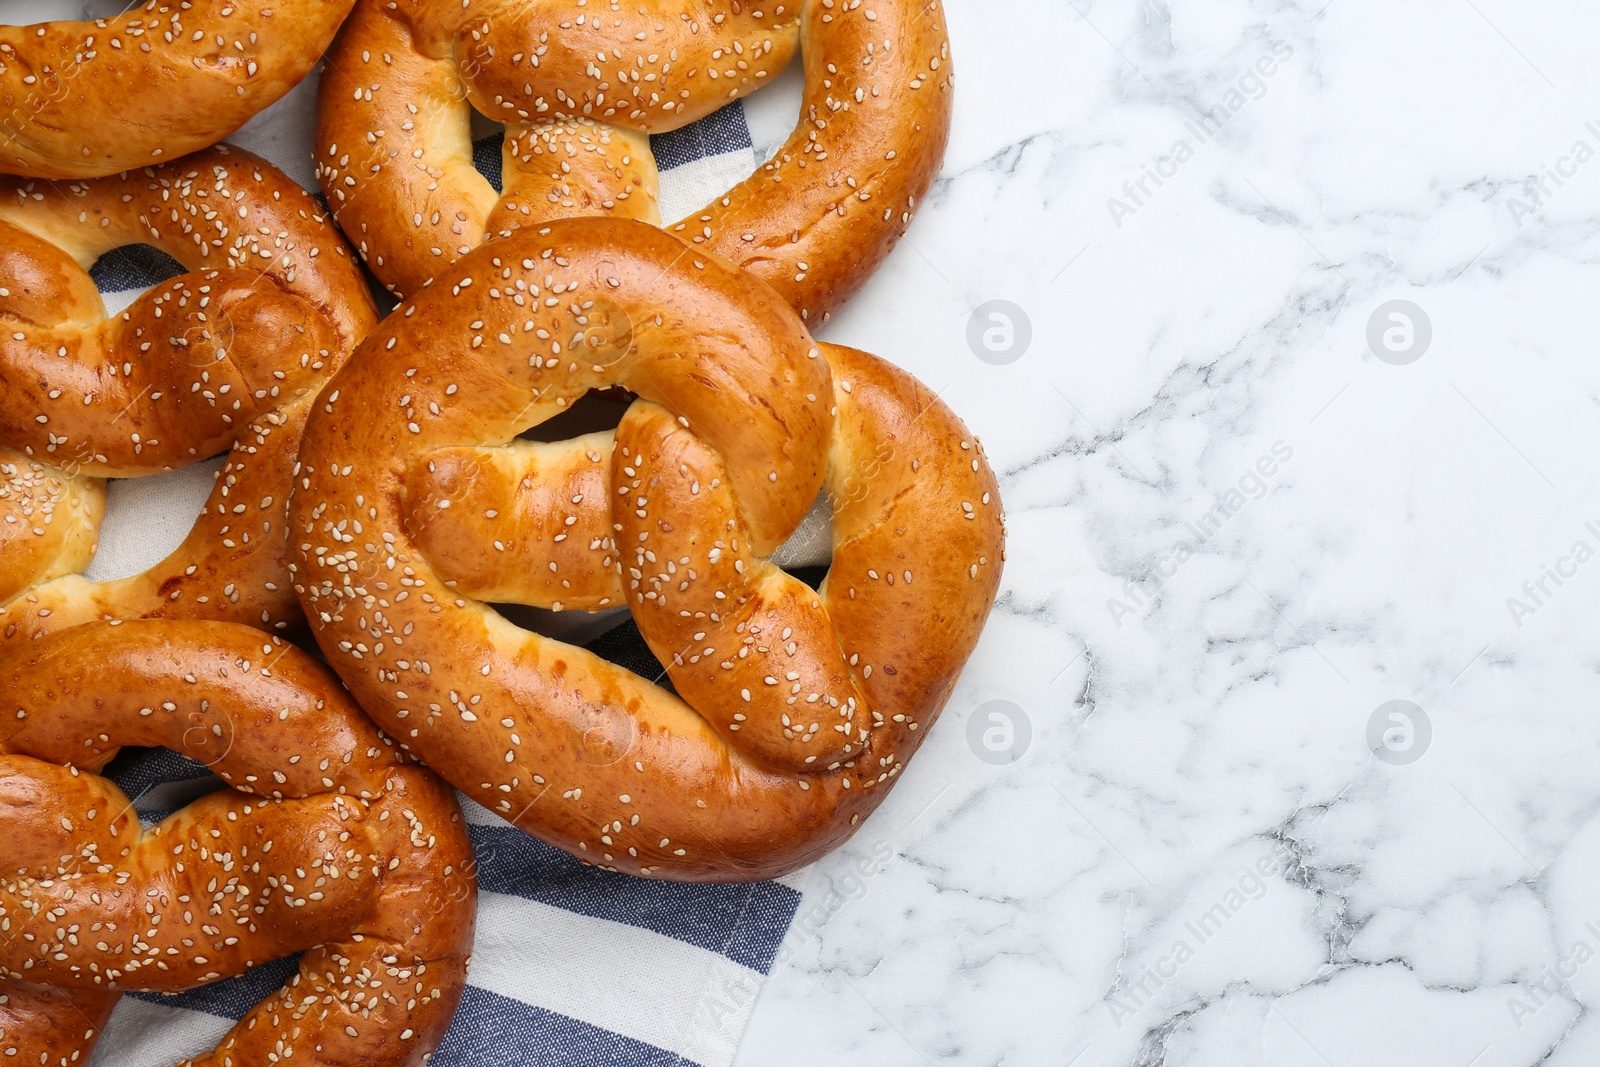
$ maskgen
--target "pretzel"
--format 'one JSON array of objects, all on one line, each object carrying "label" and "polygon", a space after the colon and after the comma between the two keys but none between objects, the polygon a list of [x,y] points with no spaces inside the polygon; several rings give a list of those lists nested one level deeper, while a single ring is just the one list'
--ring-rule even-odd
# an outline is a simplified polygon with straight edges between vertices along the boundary
[{"label": "pretzel", "polygon": [[[901,237],[938,171],[948,138],[953,94],[947,30],[939,0],[787,0],[769,5],[741,0],[476,0],[360,0],[329,53],[329,71],[319,86],[318,173],[332,210],[375,274],[396,294],[411,295],[486,237],[561,217],[599,214],[659,223],[657,174],[647,135],[677,129],[770,82],[804,44],[805,94],[797,128],[777,154],[733,190],[671,226],[671,233],[737,263],[772,285],[810,322],[821,323],[859,288]],[[500,195],[472,167],[470,108],[506,125]]]},{"label": "pretzel", "polygon": [[[996,482],[977,444],[948,408],[909,375],[866,353],[814,343],[799,319],[772,289],[730,264],[637,221],[574,219],[522,230],[471,252],[379,326],[319,400],[308,423],[291,509],[294,581],[320,647],[379,725],[478,802],[543,840],[606,869],[683,881],[770,878],[808,862],[843,840],[884,797],[950,694],[990,609],[1001,571],[1003,530]],[[627,604],[678,696],[590,653],[514,627],[486,599],[569,611]],[[833,502],[833,564],[817,593],[767,562],[825,488]],[[549,445],[515,439],[592,389],[616,385],[639,394],[616,430]]]},{"label": "pretzel", "polygon": [[[262,159],[224,145],[169,164],[113,177],[66,184],[0,177],[0,562],[0,643],[99,618],[202,617],[282,629],[300,617],[287,577],[284,517],[297,439],[315,393],[377,319],[373,301],[346,245],[310,195]],[[202,460],[231,447],[228,460],[194,528],[175,553],[140,575],[96,584],[80,577],[94,552],[103,504],[102,478],[152,474]],[[172,255],[192,271],[155,287],[120,314],[109,318],[85,267],[114,246],[146,242]]]},{"label": "pretzel", "polygon": [[[84,1064],[122,990],[184,991],[300,951],[298,974],[239,1021],[212,1053],[187,1062],[212,1067],[297,1063],[347,1067],[422,1064],[441,1040],[463,991],[477,908],[471,845],[453,792],[379,733],[324,667],[282,640],[236,624],[144,621],[82,625],[8,651],[0,666],[8,713],[0,719],[0,1054],[0,1063]],[[124,745],[166,747],[207,764],[230,788],[205,796],[146,831],[119,787],[97,774]]]},{"label": "pretzel", "polygon": [[218,142],[289,91],[317,63],[354,0],[152,0],[112,18],[0,27],[0,172],[50,179],[99,177],[171,160]]}]

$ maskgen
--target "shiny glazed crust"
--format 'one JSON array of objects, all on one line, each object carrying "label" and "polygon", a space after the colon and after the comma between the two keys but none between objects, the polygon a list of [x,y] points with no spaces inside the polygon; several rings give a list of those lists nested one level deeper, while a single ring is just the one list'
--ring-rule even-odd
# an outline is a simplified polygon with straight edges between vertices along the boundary
[{"label": "shiny glazed crust", "polygon": [[[309,421],[291,508],[295,585],[320,646],[365,709],[388,732],[480,803],[533,834],[590,862],[629,873],[690,881],[768,878],[807,863],[844,840],[885,795],[947,699],[991,608],[1001,570],[1003,531],[996,482],[975,441],[951,412],[911,376],[868,354],[814,343],[796,315],[772,289],[727,263],[640,222],[578,218],[522,230],[470,253],[378,327],[320,398]],[[679,695],[583,651],[514,627],[481,597],[559,609],[628,605]],[[789,535],[823,490],[834,510],[833,569],[817,593],[777,569],[765,557]],[[516,439],[593,388],[622,385],[640,395],[617,430],[549,445]]]},{"label": "shiny glazed crust", "polygon": [[[301,651],[249,627],[217,623],[144,621],[80,625],[0,655],[0,683],[9,705],[0,723],[0,1019],[0,1057],[9,1063],[85,1064],[122,990],[180,992],[301,951],[297,974],[245,1016],[211,1052],[188,1062],[196,1067],[302,1062],[323,1067],[415,1067],[439,1045],[462,993],[477,911],[472,850],[454,792],[378,733],[330,673]],[[228,785],[144,830],[126,795],[98,773],[123,745],[163,746],[207,764]]]},{"label": "shiny glazed crust", "polygon": [[[221,146],[166,165],[79,183],[0,178],[0,516],[0,643],[98,619],[152,617],[217,619],[282,630],[300,618],[287,578],[284,517],[298,436],[315,394],[377,320],[371,295],[344,241],[313,199],[282,173],[252,154]],[[103,503],[100,479],[158,473],[226,451],[228,460],[190,535],[173,554],[139,576],[93,584],[79,575],[93,555]],[[87,267],[115,246],[143,242],[170,254],[191,271],[155,287],[120,314],[108,317]]]},{"label": "shiny glazed crust", "polygon": [[[777,153],[734,189],[669,227],[680,237],[737,263],[774,287],[811,324],[818,324],[857,291],[901,237],[938,171],[948,138],[953,94],[948,36],[939,0],[796,0],[773,4],[662,0],[598,8],[569,0],[360,0],[331,50],[319,97],[318,172],[334,214],[377,275],[397,294],[410,295],[487,237],[561,217],[600,215],[663,223],[656,206],[657,177],[646,134],[676,129],[761,86],[780,73],[797,50],[802,52],[807,85],[797,128]],[[469,120],[471,108],[507,125],[500,194],[473,168]]]},{"label": "shiny glazed crust", "polygon": [[219,142],[298,83],[320,59],[354,0],[150,0],[112,18],[0,27],[0,172],[50,179],[91,178],[167,162]]}]

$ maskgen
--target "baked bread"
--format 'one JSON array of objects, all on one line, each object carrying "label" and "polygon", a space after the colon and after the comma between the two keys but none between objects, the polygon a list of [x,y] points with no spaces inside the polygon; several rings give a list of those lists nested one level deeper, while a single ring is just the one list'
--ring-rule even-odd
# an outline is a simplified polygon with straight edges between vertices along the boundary
[{"label": "baked bread", "polygon": [[[168,617],[237,621],[280,631],[300,618],[284,562],[288,488],[299,432],[315,394],[377,320],[372,297],[347,246],[316,202],[283,173],[249,153],[222,146],[161,166],[72,184],[0,177],[0,643],[100,618]],[[228,461],[189,536],[172,555],[142,574],[113,582],[91,583],[80,574],[93,555],[103,503],[102,478],[146,475],[190,464],[228,449]],[[153,288],[120,314],[108,317],[87,267],[112,247],[145,242],[170,254],[191,271]]]},{"label": "baked bread", "polygon": [[[769,5],[668,0],[590,6],[578,0],[360,0],[333,46],[319,92],[317,144],[320,180],[336,217],[377,276],[397,294],[411,295],[485,237],[575,214],[623,217],[659,224],[656,166],[647,135],[677,129],[768,83],[802,50],[807,85],[798,125],[785,145],[743,183],[668,228],[686,241],[730,259],[777,289],[808,322],[819,324],[862,285],[904,232],[939,169],[948,137],[953,96],[948,36],[940,0],[789,0]],[[500,194],[472,167],[471,109],[506,125]]]},{"label": "baked bread", "polygon": [[222,140],[291,89],[318,62],[354,0],[149,0],[114,17],[85,21],[57,21],[25,26],[0,24],[0,172],[50,179],[92,178],[171,161]]},{"label": "baked bread", "polygon": [[[911,376],[866,353],[817,344],[777,292],[731,264],[638,221],[584,218],[521,229],[465,255],[379,326],[327,388],[309,419],[291,506],[295,588],[326,657],[379,726],[476,800],[541,839],[602,867],[650,877],[718,881],[776,877],[840,844],[881,801],[946,701],[992,604],[1001,571],[1003,530],[997,485],[977,443],[945,405]],[[507,601],[560,611],[628,605],[677,695],[593,654],[515,627],[490,605]],[[551,445],[517,439],[592,389],[618,385],[639,395],[617,429]],[[822,492],[833,502],[833,562],[818,592],[768,562]]]},{"label": "baked bread", "polygon": [[[475,866],[455,792],[405,756],[364,717],[330,673],[297,648],[248,627],[216,623],[145,621],[82,625],[6,651],[0,663],[8,714],[0,718],[0,962],[0,1063],[85,1064],[122,990],[178,992],[243,972],[253,965],[303,951],[296,976],[247,1014],[210,1053],[187,1062],[197,1067],[311,1063],[328,1067],[416,1067],[438,1047],[463,991],[476,914]],[[99,772],[124,745],[162,746],[206,763],[228,785],[144,830],[127,797]]]}]

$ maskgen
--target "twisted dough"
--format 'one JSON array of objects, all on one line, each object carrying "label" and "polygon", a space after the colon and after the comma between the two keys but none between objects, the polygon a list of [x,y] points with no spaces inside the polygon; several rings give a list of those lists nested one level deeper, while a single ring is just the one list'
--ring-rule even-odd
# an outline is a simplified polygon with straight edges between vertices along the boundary
[{"label": "twisted dough", "polygon": [[[352,1067],[422,1064],[442,1038],[463,990],[474,926],[476,890],[471,848],[453,792],[379,734],[327,671],[300,650],[248,627],[213,623],[144,621],[79,626],[11,650],[0,664],[8,712],[0,721],[0,1054],[18,1063],[64,1065],[85,1063],[122,989],[175,992],[240,973],[254,965],[303,950],[297,975],[243,1018],[210,1054],[188,1062],[196,1067],[283,1063]],[[145,832],[126,795],[97,773],[123,745],[162,746],[207,763],[231,788],[204,797]]]},{"label": "twisted dough", "polygon": [[353,4],[353,0],[151,0],[112,18],[83,22],[61,21],[0,29],[0,172],[52,179],[98,177],[169,161],[222,140],[293,87],[315,65]]},{"label": "twisted dough", "polygon": [[[1000,575],[1003,531],[996,483],[976,443],[945,405],[907,374],[865,353],[817,344],[774,291],[735,267],[639,222],[577,218],[519,231],[468,254],[382,324],[329,386],[309,421],[291,508],[295,585],[321,647],[364,708],[389,732],[472,797],[534,835],[602,867],[677,880],[755,879],[791,870],[840,843],[881,800],[946,700],[988,614]],[[626,604],[676,687],[676,696],[585,651],[515,628],[482,600],[489,597],[560,610]],[[616,431],[549,445],[515,439],[592,389],[617,383],[640,395]],[[818,593],[767,562],[822,490],[833,502],[834,563]]]},{"label": "twisted dough", "polygon": [[[249,153],[223,146],[166,165],[93,181],[62,183],[0,178],[0,519],[0,643],[100,618],[201,617],[282,629],[300,616],[286,578],[284,517],[298,434],[316,392],[376,321],[376,308],[346,245],[313,199],[282,173]],[[93,584],[79,576],[93,554],[104,501],[100,479],[148,474],[194,463],[231,447],[227,462],[192,532],[172,555],[140,575]],[[155,287],[119,315],[108,317],[87,267],[112,247],[143,242],[164,250],[192,271]]]},{"label": "twisted dough", "polygon": [[[661,223],[648,134],[679,128],[770,81],[802,49],[807,85],[797,128],[774,157],[738,186],[670,227],[673,234],[733,261],[775,287],[806,320],[818,325],[858,290],[903,234],[938,171],[948,139],[953,93],[948,36],[940,0],[792,0],[768,5],[726,0],[652,0],[595,6],[569,0],[360,0],[331,50],[319,97],[318,172],[330,206],[373,270],[396,294],[411,295],[487,236],[572,215],[603,215]],[[472,167],[470,108],[506,125],[500,195]]]}]

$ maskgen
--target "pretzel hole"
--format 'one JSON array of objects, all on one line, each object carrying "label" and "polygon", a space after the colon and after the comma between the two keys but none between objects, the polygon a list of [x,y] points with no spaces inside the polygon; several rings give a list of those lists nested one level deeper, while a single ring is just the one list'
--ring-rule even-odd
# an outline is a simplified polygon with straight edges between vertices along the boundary
[{"label": "pretzel hole", "polygon": [[[659,180],[657,202],[661,221],[677,222],[706,205],[706,189],[730,189],[740,184],[783,145],[795,126],[803,100],[805,81],[801,63],[791,63],[782,75],[752,95],[729,104],[703,118],[678,129],[649,137]],[[504,151],[506,127],[472,109],[473,167],[487,180],[497,195],[505,194]]]},{"label": "pretzel hole", "polygon": [[794,131],[803,106],[806,82],[803,61],[789,63],[784,71],[758,91],[743,99],[743,114],[757,165],[767,162],[781,149]]},{"label": "pretzel hole", "polygon": [[114,479],[107,482],[105,515],[100,528],[99,547],[84,576],[93,581],[117,580],[141,573],[168,557],[184,542],[195,524],[226,460],[223,454],[178,470],[138,478]]},{"label": "pretzel hole", "polygon": [[185,273],[186,269],[174,258],[152,245],[137,243],[115,247],[102,254],[90,267],[88,273],[100,290],[108,315],[118,315],[148,290]]},{"label": "pretzel hole", "polygon": [[522,432],[519,437],[525,440],[550,443],[563,441],[592,432],[615,430],[636,395],[622,387],[608,387],[590,391],[556,415]]},{"label": "pretzel hole", "polygon": [[[515,624],[569,644],[583,645],[590,652],[671,693],[678,693],[665,667],[651,650],[626,607],[596,612],[554,612],[518,604],[493,604],[494,608]],[[620,736],[620,730],[592,732],[606,723],[592,723],[573,735],[574,750],[588,762],[601,767],[615,761],[590,758],[600,740]],[[785,566],[785,571],[814,590],[819,590],[830,569],[826,564]],[[622,714],[618,709],[612,708],[611,713]]]},{"label": "pretzel hole", "polygon": [[[113,478],[106,482],[106,507],[95,557],[85,571],[87,579],[99,581],[117,580],[142,573],[175,552],[189,536],[226,461],[226,449],[216,455],[178,469],[135,478]],[[171,255],[149,244],[135,243],[114,247],[97,258],[87,272],[100,292],[109,318],[118,315],[151,290],[189,272]],[[220,317],[213,315],[205,326],[192,326],[184,333],[183,362],[203,370],[225,360],[235,326],[227,312]],[[306,343],[299,337],[283,337],[283,344]],[[247,320],[241,324],[260,333],[260,325]],[[268,321],[269,328],[283,323]]]},{"label": "pretzel hole", "polygon": [[[832,531],[833,515],[838,504],[824,488],[819,494],[813,505],[794,532],[770,557],[771,562],[814,588],[818,588],[826,575],[832,552]],[[807,576],[815,571],[815,580]]]},{"label": "pretzel hole", "polygon": [[165,748],[126,746],[99,773],[122,789],[141,825],[147,829],[202,797],[226,788],[225,783],[203,762]]}]

